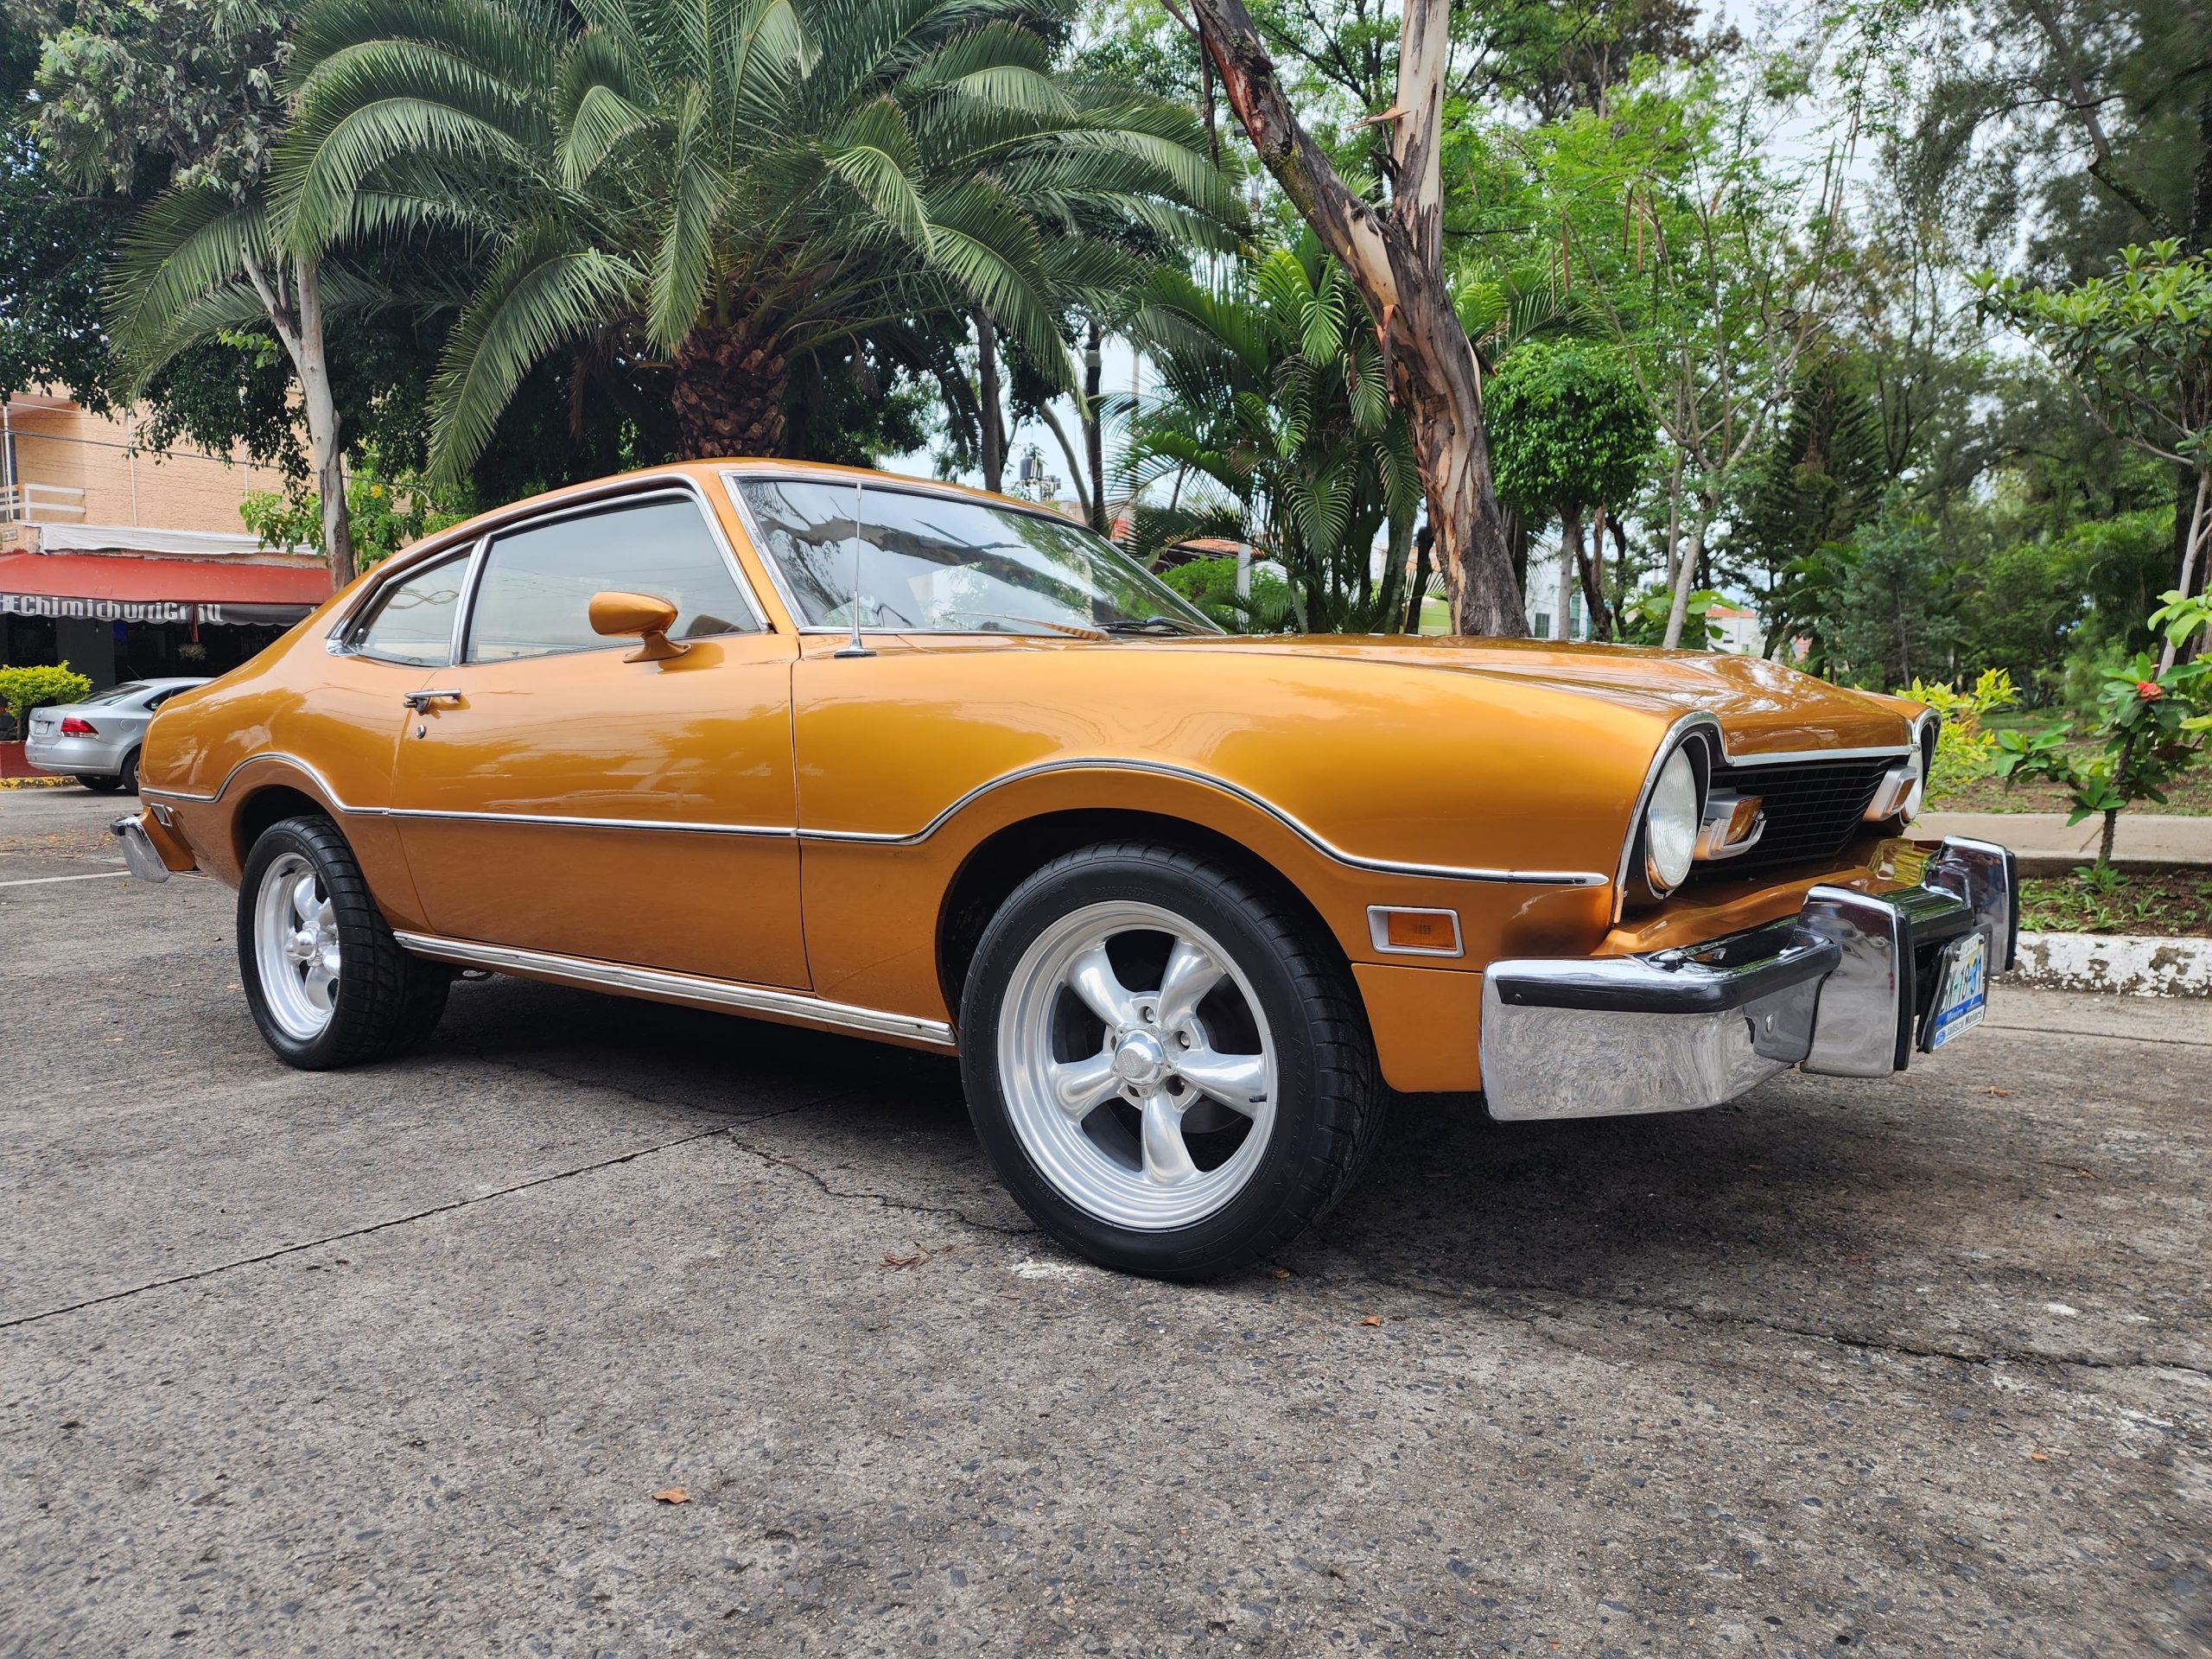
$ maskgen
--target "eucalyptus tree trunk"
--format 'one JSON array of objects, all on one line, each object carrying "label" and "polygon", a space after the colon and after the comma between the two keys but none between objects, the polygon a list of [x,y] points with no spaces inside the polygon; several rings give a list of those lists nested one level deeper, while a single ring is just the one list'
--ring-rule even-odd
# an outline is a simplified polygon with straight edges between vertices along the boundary
[{"label": "eucalyptus tree trunk", "polygon": [[[2212,467],[2201,467],[2197,473],[2192,508],[2188,516],[2184,543],[2177,575],[2177,589],[2185,597],[2193,595],[2199,580],[2198,572],[2207,561],[2208,543],[2212,543]],[[2170,636],[2162,650],[2158,667],[2161,676],[2174,666],[2178,652],[2178,644]]]},{"label": "eucalyptus tree trunk", "polygon": [[1404,0],[1397,100],[1389,112],[1392,202],[1382,209],[1355,194],[1291,112],[1278,73],[1242,0],[1191,0],[1205,48],[1261,161],[1359,289],[1384,348],[1397,401],[1405,410],[1457,632],[1523,636],[1528,630],[1492,482],[1477,359],[1454,311],[1441,269],[1440,129],[1450,41],[1449,0]]},{"label": "eucalyptus tree trunk", "polygon": [[1110,508],[1106,498],[1101,404],[1102,390],[1102,331],[1096,318],[1089,321],[1084,359],[1084,377],[1080,413],[1084,430],[1085,468],[1090,480],[1089,518],[1092,529],[1102,535],[1111,534]]},{"label": "eucalyptus tree trunk", "polygon": [[265,264],[250,258],[243,267],[295,369],[308,433],[311,464],[319,499],[322,546],[334,588],[345,587],[357,575],[343,467],[342,422],[334,400],[327,353],[318,262],[311,257],[289,262],[279,257]]},{"label": "eucalyptus tree trunk", "polygon": [[1582,526],[1579,505],[1570,501],[1560,505],[1561,530],[1556,592],[1556,604],[1552,638],[1564,642],[1573,638],[1570,620],[1573,598],[1578,582],[1581,561]]},{"label": "eucalyptus tree trunk", "polygon": [[1676,571],[1670,609],[1662,645],[1668,649],[1678,648],[1688,615],[1688,600],[1706,563],[1707,531],[1718,504],[1709,491],[1700,491],[1694,508],[1689,547],[1684,550]]},{"label": "eucalyptus tree trunk", "polygon": [[973,312],[978,342],[978,383],[981,461],[985,489],[995,493],[1002,492],[1006,437],[1002,419],[999,365],[995,326],[987,310],[979,306]]}]

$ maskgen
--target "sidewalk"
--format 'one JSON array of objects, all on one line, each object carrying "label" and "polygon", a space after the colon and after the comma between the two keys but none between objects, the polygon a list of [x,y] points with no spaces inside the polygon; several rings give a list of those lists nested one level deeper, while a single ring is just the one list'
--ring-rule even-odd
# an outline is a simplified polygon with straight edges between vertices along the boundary
[{"label": "sidewalk", "polygon": [[[1952,835],[1993,842],[2014,849],[2024,875],[2058,875],[2094,859],[2103,823],[2098,817],[2069,827],[2063,814],[2019,814],[1936,811],[1923,814],[1910,829],[1912,835],[1928,836]],[[2151,871],[2191,867],[2212,867],[2212,817],[2165,816],[2124,812],[2118,822],[2113,863],[2123,869]]]}]

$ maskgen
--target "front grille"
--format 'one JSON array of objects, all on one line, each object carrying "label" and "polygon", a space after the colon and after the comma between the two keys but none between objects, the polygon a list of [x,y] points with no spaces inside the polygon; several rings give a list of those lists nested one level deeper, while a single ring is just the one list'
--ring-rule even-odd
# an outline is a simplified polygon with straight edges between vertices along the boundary
[{"label": "front grille", "polygon": [[1884,775],[1899,762],[1901,756],[1879,756],[1764,765],[1725,766],[1715,768],[1711,787],[1761,798],[1766,828],[1756,847],[1736,859],[1700,863],[1693,876],[1722,880],[1757,869],[1835,858],[1865,827],[1864,816]]}]

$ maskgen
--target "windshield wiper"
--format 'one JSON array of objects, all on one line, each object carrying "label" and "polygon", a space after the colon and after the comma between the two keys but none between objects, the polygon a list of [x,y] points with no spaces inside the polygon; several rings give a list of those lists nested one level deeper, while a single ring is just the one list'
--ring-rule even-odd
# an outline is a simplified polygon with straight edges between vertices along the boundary
[{"label": "windshield wiper", "polygon": [[1142,620],[1119,619],[1097,622],[1095,626],[1099,630],[1110,634],[1131,634],[1166,632],[1180,635],[1190,635],[1198,632],[1188,624],[1165,615],[1156,614]]}]

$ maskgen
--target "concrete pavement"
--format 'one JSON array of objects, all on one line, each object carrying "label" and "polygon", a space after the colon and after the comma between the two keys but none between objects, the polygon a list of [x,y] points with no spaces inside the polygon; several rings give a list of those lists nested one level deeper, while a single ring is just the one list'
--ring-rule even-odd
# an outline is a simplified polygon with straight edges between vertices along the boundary
[{"label": "concrete pavement", "polygon": [[199,880],[151,888],[103,877],[109,799],[0,793],[0,931],[7,1081],[0,1143],[0,1654],[406,1654],[1319,1653],[2183,1655],[2212,1652],[2212,1294],[2206,1282],[2212,1007],[2000,991],[1992,1030],[1883,1082],[1787,1077],[1730,1109],[1669,1118],[1494,1128],[1465,1103],[1408,1103],[1344,1209],[1273,1268],[1195,1291],[1106,1275],[1039,1241],[989,1178],[943,1060],[508,980],[461,986],[435,1046],[407,1063],[315,1076],[277,1066],[255,1038],[236,984],[229,893]]},{"label": "concrete pavement", "polygon": [[[2101,817],[2069,826],[2063,813],[1929,812],[1912,826],[1912,834],[1924,836],[1953,835],[1994,842],[2012,849],[2019,856],[2024,874],[2059,875],[2094,859],[2102,830]],[[2153,870],[2187,867],[2212,867],[2212,817],[2125,812],[2117,823],[2113,862],[2123,868]]]}]

